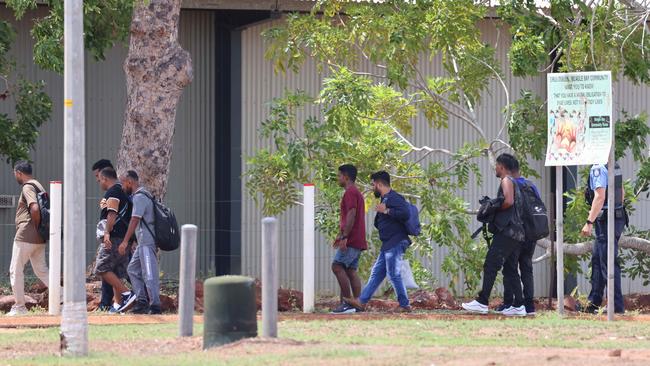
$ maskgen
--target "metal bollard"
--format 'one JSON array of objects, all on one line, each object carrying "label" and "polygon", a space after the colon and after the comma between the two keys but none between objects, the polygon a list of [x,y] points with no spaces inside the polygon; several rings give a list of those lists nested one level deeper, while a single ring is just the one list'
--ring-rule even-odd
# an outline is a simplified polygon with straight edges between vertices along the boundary
[{"label": "metal bollard", "polygon": [[179,336],[186,337],[193,335],[193,320],[195,300],[196,255],[197,226],[193,225],[182,225],[181,245],[179,295]]},{"label": "metal bollard", "polygon": [[262,337],[277,337],[278,305],[278,227],[278,222],[276,218],[270,217],[262,219]]}]

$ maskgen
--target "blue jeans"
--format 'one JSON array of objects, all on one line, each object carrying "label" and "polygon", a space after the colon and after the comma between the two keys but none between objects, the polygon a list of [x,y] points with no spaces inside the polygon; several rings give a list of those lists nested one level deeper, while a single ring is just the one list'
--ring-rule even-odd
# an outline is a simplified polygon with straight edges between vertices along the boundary
[{"label": "blue jeans", "polygon": [[[607,222],[606,217],[603,219],[598,219],[595,223],[596,239],[593,250],[591,263],[592,267],[591,283],[592,289],[589,295],[589,301],[594,305],[599,307],[602,303],[604,290],[607,284],[607,233]],[[614,303],[615,301],[615,311],[620,313],[624,311],[624,301],[621,286],[621,268],[618,253],[618,243],[625,226],[625,219],[621,218],[615,218],[615,278],[614,282],[615,294]]]},{"label": "blue jeans", "polygon": [[366,304],[370,300],[377,289],[381,285],[387,274],[391,282],[397,296],[400,307],[409,307],[409,301],[407,292],[402,280],[400,271],[404,253],[409,245],[408,241],[403,241],[392,249],[384,251],[381,251],[371,271],[370,277],[367,283],[363,289],[360,298],[361,304]]},{"label": "blue jeans", "polygon": [[342,266],[346,269],[353,269],[357,270],[359,262],[361,251],[358,249],[349,247],[345,250],[337,249],[335,255],[333,259],[333,264],[338,264]]}]

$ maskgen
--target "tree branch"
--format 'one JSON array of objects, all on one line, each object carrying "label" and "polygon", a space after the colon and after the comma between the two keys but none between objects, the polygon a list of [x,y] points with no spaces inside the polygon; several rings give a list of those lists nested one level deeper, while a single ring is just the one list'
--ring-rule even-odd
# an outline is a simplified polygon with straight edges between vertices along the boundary
[{"label": "tree branch", "polygon": [[[650,241],[639,237],[622,236],[619,241],[619,247],[621,248],[641,251],[647,254],[650,254]],[[565,243],[563,247],[565,255],[580,256],[593,252],[593,241],[588,242],[585,242],[573,244],[569,244]],[[538,241],[536,245],[546,249],[546,253],[542,256],[534,260],[534,264],[551,257],[554,254],[551,252],[552,244],[551,240],[546,238]]]}]

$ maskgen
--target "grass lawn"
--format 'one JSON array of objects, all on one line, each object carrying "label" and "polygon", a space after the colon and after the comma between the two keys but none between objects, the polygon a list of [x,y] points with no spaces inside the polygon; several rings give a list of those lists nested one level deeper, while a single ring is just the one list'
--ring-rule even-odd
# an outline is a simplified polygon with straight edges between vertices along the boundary
[{"label": "grass lawn", "polygon": [[600,365],[650,365],[650,322],[621,321],[609,323],[592,318],[578,319],[561,319],[549,312],[534,319],[461,319],[455,320],[391,318],[376,320],[361,320],[351,316],[341,320],[285,320],[279,324],[280,340],[255,339],[202,352],[202,324],[195,327],[196,337],[180,340],[176,336],[176,324],[148,325],[90,326],[91,355],[87,358],[59,358],[58,353],[58,328],[40,329],[0,329],[0,365],[270,365],[510,365],[520,363],[526,365],[578,365],[589,362],[596,362]]}]

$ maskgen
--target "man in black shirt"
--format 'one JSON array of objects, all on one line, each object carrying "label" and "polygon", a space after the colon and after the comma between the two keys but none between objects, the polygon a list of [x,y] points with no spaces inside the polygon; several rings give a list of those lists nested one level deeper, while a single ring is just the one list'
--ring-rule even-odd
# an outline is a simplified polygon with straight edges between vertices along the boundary
[{"label": "man in black shirt", "polygon": [[95,273],[112,286],[114,291],[114,304],[110,311],[116,313],[124,310],[135,301],[135,294],[131,293],[121,281],[126,275],[126,269],[128,265],[128,256],[119,254],[118,247],[124,238],[131,216],[131,204],[117,179],[117,174],[113,168],[103,168],[99,174],[98,178],[101,189],[107,191],[101,204],[101,215],[97,230],[97,236],[100,243],[95,266]]},{"label": "man in black shirt", "polygon": [[[103,311],[108,311],[112,307],[114,294],[112,286],[105,281],[102,280],[101,297],[99,309]],[[115,169],[114,168],[110,160],[106,159],[100,159],[92,165],[91,169],[96,179],[97,183],[99,183],[99,175],[102,170],[107,167]],[[106,200],[103,197],[99,204],[100,208],[103,207]]]}]

